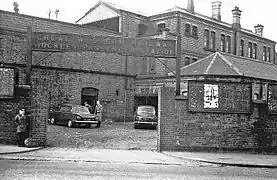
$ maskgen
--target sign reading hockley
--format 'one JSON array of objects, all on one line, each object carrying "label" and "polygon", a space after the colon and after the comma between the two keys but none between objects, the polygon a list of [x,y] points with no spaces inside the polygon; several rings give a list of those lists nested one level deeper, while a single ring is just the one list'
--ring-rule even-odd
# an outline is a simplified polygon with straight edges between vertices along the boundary
[{"label": "sign reading hockley", "polygon": [[37,51],[44,51],[65,52],[69,52],[90,51],[97,52],[116,53],[122,55],[138,56],[140,57],[144,56],[155,57],[175,57],[176,55],[175,46],[176,48],[176,41],[172,40],[148,39],[123,37],[99,36],[84,35],[66,34],[59,34],[39,32],[35,32],[33,36],[32,43],[32,50]]}]

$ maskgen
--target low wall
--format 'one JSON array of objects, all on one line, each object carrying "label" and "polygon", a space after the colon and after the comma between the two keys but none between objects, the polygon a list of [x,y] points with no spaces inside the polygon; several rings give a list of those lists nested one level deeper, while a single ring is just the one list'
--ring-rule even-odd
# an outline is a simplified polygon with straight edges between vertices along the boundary
[{"label": "low wall", "polygon": [[219,150],[238,151],[258,151],[277,152],[277,117],[268,115],[265,105],[260,105],[254,104],[250,114],[246,114],[205,112],[193,112],[188,111],[188,99],[176,99],[174,89],[169,87],[162,87],[159,92],[159,105],[158,144],[158,151],[179,151],[183,150],[194,151],[215,151]]}]

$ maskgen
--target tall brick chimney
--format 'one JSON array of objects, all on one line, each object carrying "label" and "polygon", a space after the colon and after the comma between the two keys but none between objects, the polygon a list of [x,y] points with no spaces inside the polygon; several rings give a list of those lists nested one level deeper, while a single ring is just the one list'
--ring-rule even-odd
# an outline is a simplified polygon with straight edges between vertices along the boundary
[{"label": "tall brick chimney", "polygon": [[233,22],[232,27],[235,29],[240,30],[241,28],[240,20],[241,16],[241,12],[243,12],[239,9],[240,8],[236,6],[234,10],[232,10],[233,16]]},{"label": "tall brick chimney", "polygon": [[194,13],[194,0],[188,0],[187,7],[187,11],[191,12],[189,13]]},{"label": "tall brick chimney", "polygon": [[212,3],[212,18],[217,19],[215,20],[221,21],[221,6],[222,2],[220,1],[215,1],[213,2]]},{"label": "tall brick chimney", "polygon": [[258,25],[254,26],[255,30],[255,33],[261,36],[263,36],[263,30],[264,26],[260,24],[256,24]]}]

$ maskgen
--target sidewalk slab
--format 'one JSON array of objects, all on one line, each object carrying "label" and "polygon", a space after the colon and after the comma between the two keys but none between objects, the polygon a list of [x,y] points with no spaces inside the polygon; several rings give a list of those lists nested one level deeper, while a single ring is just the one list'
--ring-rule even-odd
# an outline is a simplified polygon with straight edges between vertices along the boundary
[{"label": "sidewalk slab", "polygon": [[271,168],[277,168],[277,155],[264,155],[258,154],[236,153],[214,153],[206,152],[208,153],[200,152],[163,152],[163,154],[169,155],[169,156],[187,160],[194,160],[202,162],[212,163],[216,164],[233,166],[250,167]]},{"label": "sidewalk slab", "polygon": [[[134,163],[151,164],[174,165],[183,165],[189,163],[181,159],[173,157],[160,153],[152,151],[128,150],[123,150],[101,149],[86,149],[64,148],[45,148],[38,151],[34,151],[25,153],[17,154],[12,154],[0,155],[0,159],[28,160],[53,161],[77,161],[92,162],[115,163]],[[192,163],[191,166],[197,163]]]},{"label": "sidewalk slab", "polygon": [[6,145],[0,144],[0,155],[6,154],[10,154],[23,153],[30,152],[42,149],[44,147],[34,147],[30,148],[26,147],[19,147],[15,145]]}]

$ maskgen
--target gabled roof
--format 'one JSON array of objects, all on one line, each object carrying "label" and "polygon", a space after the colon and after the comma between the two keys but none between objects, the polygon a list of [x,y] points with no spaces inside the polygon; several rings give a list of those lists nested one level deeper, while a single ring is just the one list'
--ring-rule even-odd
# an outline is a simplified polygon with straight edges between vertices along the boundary
[{"label": "gabled roof", "polygon": [[120,13],[121,9],[123,11],[130,12],[134,14],[145,16],[149,16],[144,13],[138,11],[123,7],[124,6],[121,6],[108,2],[100,0],[100,1],[97,2],[93,7],[89,9],[89,11],[85,13],[85,15],[81,17],[81,18],[76,21],[76,23],[77,23],[91,12],[101,5],[103,5],[118,13]]},{"label": "gabled roof", "polygon": [[[277,81],[277,65],[270,63],[247,58],[235,56],[236,55],[226,54],[216,52],[202,59],[182,68],[181,69],[181,76],[201,75],[205,75],[236,76],[240,76],[256,78]],[[168,74],[172,76],[172,72]]]}]

